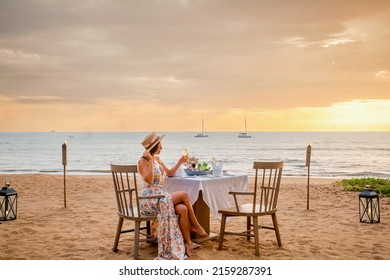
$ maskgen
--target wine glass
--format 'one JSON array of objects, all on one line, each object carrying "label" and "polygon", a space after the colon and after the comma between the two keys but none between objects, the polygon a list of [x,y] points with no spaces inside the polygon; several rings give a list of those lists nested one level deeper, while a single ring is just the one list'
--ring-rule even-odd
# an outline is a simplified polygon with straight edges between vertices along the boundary
[{"label": "wine glass", "polygon": [[188,149],[186,146],[184,149],[183,147],[182,155],[186,157],[187,155],[188,157]]},{"label": "wine glass", "polygon": [[188,152],[188,148],[186,147],[184,147],[182,152],[182,156],[186,157],[187,159],[187,160],[184,164],[185,168],[189,167],[188,166],[188,157],[189,153]]}]

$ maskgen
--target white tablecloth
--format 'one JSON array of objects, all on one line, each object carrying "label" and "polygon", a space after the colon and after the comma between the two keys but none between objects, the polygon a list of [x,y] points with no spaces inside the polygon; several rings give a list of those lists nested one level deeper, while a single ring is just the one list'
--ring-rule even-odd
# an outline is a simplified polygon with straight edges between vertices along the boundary
[{"label": "white tablecloth", "polygon": [[246,191],[248,187],[248,175],[235,174],[237,175],[228,175],[218,178],[214,178],[211,176],[202,177],[198,176],[192,177],[169,177],[164,180],[164,188],[170,193],[177,191],[186,191],[189,195],[191,203],[194,204],[197,200],[199,195],[199,191],[202,191],[204,201],[210,209],[210,210],[216,217],[219,221],[221,215],[218,214],[218,210],[235,206],[233,196],[229,195],[229,191]]}]

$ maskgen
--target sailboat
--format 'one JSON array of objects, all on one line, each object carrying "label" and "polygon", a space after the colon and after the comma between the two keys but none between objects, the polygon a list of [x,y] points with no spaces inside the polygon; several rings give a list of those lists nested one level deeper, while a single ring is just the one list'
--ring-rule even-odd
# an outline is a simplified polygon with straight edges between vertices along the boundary
[{"label": "sailboat", "polygon": [[247,131],[247,127],[246,118],[245,119],[245,132],[243,132],[239,133],[238,138],[251,138],[251,135],[248,135]]},{"label": "sailboat", "polygon": [[202,132],[195,135],[194,137],[208,137],[208,135],[204,127],[204,122],[202,118]]}]

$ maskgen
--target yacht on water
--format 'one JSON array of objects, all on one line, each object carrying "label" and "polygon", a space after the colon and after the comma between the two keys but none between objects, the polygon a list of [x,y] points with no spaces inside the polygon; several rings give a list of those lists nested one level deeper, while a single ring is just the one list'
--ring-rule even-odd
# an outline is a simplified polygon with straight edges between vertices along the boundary
[{"label": "yacht on water", "polygon": [[251,138],[251,135],[248,135],[247,131],[247,127],[246,118],[245,119],[245,132],[243,132],[239,133],[238,138]]},{"label": "yacht on water", "polygon": [[202,132],[195,135],[194,137],[208,137],[207,131],[206,131],[204,127],[204,122],[202,118]]}]

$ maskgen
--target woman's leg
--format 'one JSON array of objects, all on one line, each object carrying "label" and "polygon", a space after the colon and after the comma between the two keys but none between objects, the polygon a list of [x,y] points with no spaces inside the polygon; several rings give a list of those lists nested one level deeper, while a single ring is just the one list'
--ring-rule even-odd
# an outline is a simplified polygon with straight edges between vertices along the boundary
[{"label": "woman's leg", "polygon": [[179,215],[179,225],[184,239],[185,245],[185,249],[186,253],[190,258],[192,254],[192,246],[190,234],[190,222],[188,218],[188,211],[187,207],[183,204],[178,204],[174,206],[176,214]]},{"label": "woman's leg", "polygon": [[175,206],[182,203],[183,204],[187,207],[189,220],[191,224],[190,227],[191,230],[197,233],[202,237],[207,237],[208,235],[203,228],[199,223],[196,217],[191,203],[187,192],[183,191],[180,191],[176,192],[170,193],[173,201],[174,206]]}]

